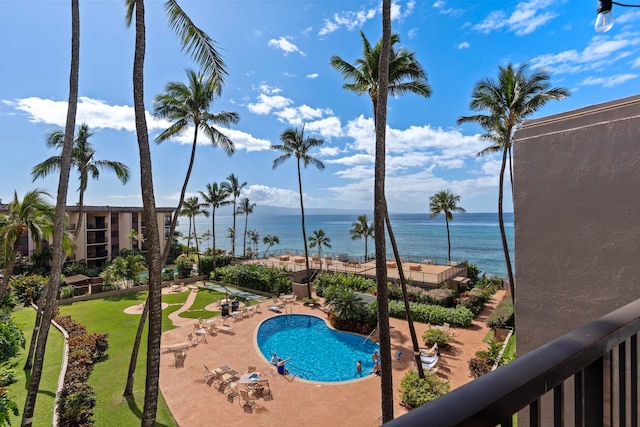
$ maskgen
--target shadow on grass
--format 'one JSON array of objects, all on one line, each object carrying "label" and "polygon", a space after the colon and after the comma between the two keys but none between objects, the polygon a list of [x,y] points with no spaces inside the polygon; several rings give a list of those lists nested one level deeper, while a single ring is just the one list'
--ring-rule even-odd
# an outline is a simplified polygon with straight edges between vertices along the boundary
[{"label": "shadow on grass", "polygon": [[141,292],[147,292],[146,290],[142,290],[136,291],[134,287],[130,293],[129,293],[113,296],[105,297],[104,300],[109,301],[137,301],[139,298],[137,294]]},{"label": "shadow on grass", "polygon": [[[142,416],[142,412],[136,402],[135,397],[131,396],[124,396],[127,402],[128,406],[131,411],[137,418],[141,420]],[[155,426],[160,427],[169,427],[169,425],[161,423],[156,421]]]}]

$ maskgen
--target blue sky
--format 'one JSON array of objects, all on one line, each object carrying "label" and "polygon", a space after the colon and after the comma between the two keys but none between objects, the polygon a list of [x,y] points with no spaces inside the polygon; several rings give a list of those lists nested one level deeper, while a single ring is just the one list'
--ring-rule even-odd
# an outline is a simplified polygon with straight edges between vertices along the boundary
[{"label": "blue sky", "polygon": [[[640,11],[614,6],[615,26],[608,34],[594,33],[596,1],[539,0],[521,1],[397,1],[393,5],[393,30],[400,34],[400,44],[415,52],[428,75],[433,94],[428,100],[412,95],[389,100],[387,143],[387,193],[391,212],[427,212],[429,196],[445,188],[461,196],[461,205],[471,212],[496,212],[499,157],[476,157],[476,153],[487,145],[477,137],[480,129],[472,125],[456,126],[457,117],[468,114],[471,89],[482,78],[496,75],[498,65],[527,63],[550,70],[553,85],[568,87],[573,95],[563,101],[549,103],[537,117],[637,94],[640,69]],[[359,32],[361,28],[373,44],[381,34],[380,1],[231,0],[227,1],[180,1],[183,8],[219,45],[229,71],[221,98],[215,101],[212,111],[236,111],[241,120],[229,130],[220,129],[236,143],[236,153],[230,157],[201,137],[188,192],[194,194],[211,182],[222,182],[231,172],[247,183],[243,195],[259,206],[298,207],[298,190],[294,159],[273,170],[272,161],[279,154],[269,149],[287,127],[305,125],[305,134],[325,139],[323,147],[314,154],[327,166],[323,172],[311,167],[302,172],[306,207],[372,209],[374,146],[372,111],[370,98],[342,90],[343,78],[328,63],[333,54],[353,63],[363,52]],[[20,196],[37,186],[56,193],[57,176],[32,182],[31,167],[55,153],[44,145],[46,133],[65,122],[70,50],[70,1],[0,0],[0,142],[3,153],[0,170],[0,198],[7,202],[16,190]],[[99,159],[119,160],[130,166],[133,176],[125,187],[111,173],[103,173],[98,181],[91,181],[85,196],[85,204],[141,206],[139,168],[132,104],[132,69],[134,30],[125,28],[123,2],[118,0],[81,1],[80,102],[76,124],[86,122],[94,133],[92,140]],[[186,81],[185,69],[197,67],[181,49],[164,16],[162,1],[147,1],[147,54],[145,66],[145,103],[150,112],[153,99],[169,81]],[[188,164],[191,133],[152,147],[156,199],[158,206],[175,206]],[[71,174],[69,204],[77,203],[77,175]],[[167,122],[149,120],[152,139],[167,126]],[[508,193],[504,209],[512,210]]]}]

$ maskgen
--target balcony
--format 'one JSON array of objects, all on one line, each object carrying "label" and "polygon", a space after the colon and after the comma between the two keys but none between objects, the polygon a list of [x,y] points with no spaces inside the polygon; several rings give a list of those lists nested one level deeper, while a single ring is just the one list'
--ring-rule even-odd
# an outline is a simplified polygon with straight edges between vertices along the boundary
[{"label": "balcony", "polygon": [[523,409],[530,420],[528,425],[520,419],[518,424],[536,426],[549,425],[604,426],[609,425],[638,426],[638,344],[637,335],[640,328],[640,299],[629,304],[536,349],[518,358],[514,361],[386,424],[390,427],[413,427],[429,425],[448,426],[514,426],[514,415]]}]

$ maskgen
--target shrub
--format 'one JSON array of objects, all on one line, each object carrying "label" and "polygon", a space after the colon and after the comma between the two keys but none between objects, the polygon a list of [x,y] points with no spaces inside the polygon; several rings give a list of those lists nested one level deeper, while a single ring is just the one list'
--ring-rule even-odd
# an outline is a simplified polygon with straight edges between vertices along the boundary
[{"label": "shrub", "polygon": [[477,283],[480,271],[476,264],[468,264],[467,269],[467,276],[470,280],[469,282],[471,286],[475,286],[476,282]]},{"label": "shrub", "polygon": [[484,307],[489,298],[486,294],[483,289],[479,288],[474,288],[469,291],[460,294],[459,302],[461,306],[467,308],[476,316]]},{"label": "shrub", "polygon": [[276,267],[267,267],[257,264],[252,265],[241,265],[227,266],[217,269],[210,274],[211,279],[223,282],[229,284],[274,294],[285,293],[290,293],[292,289],[291,281],[285,271]]},{"label": "shrub", "polygon": [[407,372],[401,381],[400,388],[400,399],[405,405],[411,408],[416,408],[437,398],[449,392],[451,386],[447,382],[439,378],[436,374],[429,372],[425,372],[425,379],[420,379],[416,370],[411,369]]},{"label": "shrub", "polygon": [[75,289],[73,286],[69,285],[65,286],[60,289],[60,299],[64,299],[73,297],[74,295]]},{"label": "shrub", "polygon": [[61,392],[58,403],[59,425],[63,427],[81,427],[94,425],[93,416],[93,407],[95,407],[96,399],[93,389],[89,384],[82,382],[73,382],[71,383],[66,383]]},{"label": "shrub", "polygon": [[25,347],[25,340],[21,330],[15,322],[9,317],[8,313],[0,313],[0,363],[16,356],[20,349]]},{"label": "shrub", "polygon": [[475,357],[469,360],[469,364],[470,376],[474,378],[478,378],[483,375],[491,371],[494,363],[489,360],[479,357]]},{"label": "shrub", "polygon": [[7,425],[11,425],[10,415],[18,416],[18,409],[17,404],[8,397],[6,387],[16,382],[17,380],[17,375],[15,371],[0,367],[0,426]]},{"label": "shrub", "polygon": [[28,305],[32,302],[38,301],[46,284],[47,284],[48,278],[38,275],[27,275],[24,274],[12,277],[9,281],[13,289],[16,296],[23,304]]},{"label": "shrub", "polygon": [[[410,308],[414,322],[428,323],[436,325],[440,325],[447,323],[454,327],[466,327],[470,326],[474,316],[470,310],[464,307],[459,306],[455,308],[449,308],[433,305],[410,303]],[[395,318],[406,319],[406,314],[403,303],[399,301],[389,301],[389,315]]]},{"label": "shrub", "polygon": [[491,315],[487,318],[486,323],[490,328],[495,329],[504,328],[512,323],[513,317],[513,304],[511,299],[507,298],[501,301]]},{"label": "shrub", "polygon": [[321,297],[323,297],[326,289],[333,285],[342,285],[357,292],[370,293],[376,288],[375,281],[350,273],[337,273],[333,274],[327,273],[323,273],[316,278],[313,283],[315,287],[316,294]]},{"label": "shrub", "polygon": [[193,267],[193,263],[184,253],[177,258],[176,263],[176,267],[178,270],[178,278],[186,278],[190,277]]},{"label": "shrub", "polygon": [[447,288],[436,288],[428,291],[424,293],[425,303],[429,304],[438,305],[445,307],[453,307],[454,294],[452,290]]},{"label": "shrub", "polygon": [[434,328],[430,328],[423,333],[422,338],[426,346],[432,347],[435,343],[440,347],[447,346],[451,339],[452,338],[450,333],[446,331],[440,329]]}]

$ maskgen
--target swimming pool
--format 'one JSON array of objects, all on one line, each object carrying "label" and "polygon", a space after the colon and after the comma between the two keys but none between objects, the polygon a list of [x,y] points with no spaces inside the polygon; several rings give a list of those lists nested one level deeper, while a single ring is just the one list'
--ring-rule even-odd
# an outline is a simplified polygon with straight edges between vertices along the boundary
[{"label": "swimming pool", "polygon": [[[341,332],[329,328],[324,320],[314,316],[294,314],[277,316],[266,320],[260,325],[257,335],[257,342],[261,352],[268,361],[274,352],[283,359],[291,358],[286,365],[290,374],[308,380],[322,382],[339,382],[367,376],[373,368],[371,357],[374,350],[379,351],[379,346],[374,342],[359,335]],[[358,360],[362,360],[362,374],[356,373],[355,365]]]}]

